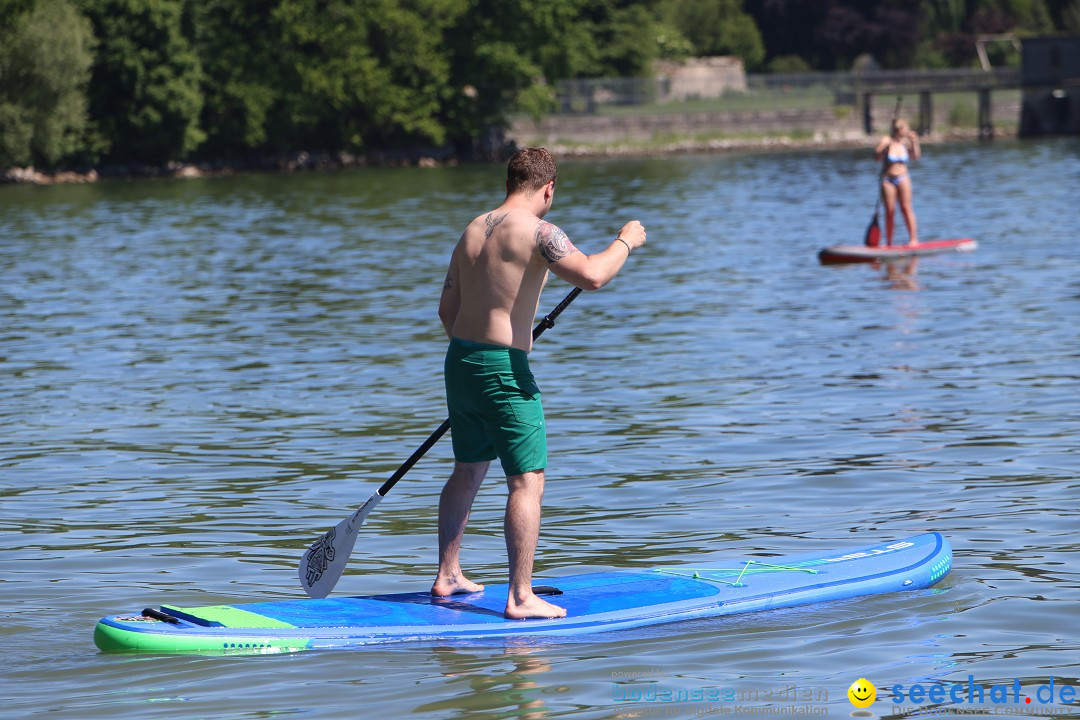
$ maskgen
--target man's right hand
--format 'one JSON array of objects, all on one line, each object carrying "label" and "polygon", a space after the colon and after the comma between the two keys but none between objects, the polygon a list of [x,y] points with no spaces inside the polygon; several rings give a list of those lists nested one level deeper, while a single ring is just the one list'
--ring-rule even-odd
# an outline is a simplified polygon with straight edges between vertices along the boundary
[{"label": "man's right hand", "polygon": [[638,220],[633,220],[624,225],[618,235],[632,249],[640,247],[646,243],[646,232],[642,224]]}]

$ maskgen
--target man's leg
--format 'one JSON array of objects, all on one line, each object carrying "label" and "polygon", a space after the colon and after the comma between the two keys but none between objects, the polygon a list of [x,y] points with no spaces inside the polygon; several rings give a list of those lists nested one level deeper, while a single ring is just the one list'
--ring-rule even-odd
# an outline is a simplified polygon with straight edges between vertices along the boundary
[{"label": "man's leg", "polygon": [[508,554],[510,582],[505,617],[514,619],[564,617],[567,610],[547,602],[536,596],[532,589],[532,575],[534,558],[539,536],[542,500],[544,487],[544,471],[540,470],[507,477],[509,492],[505,517],[505,536]]},{"label": "man's leg", "polygon": [[460,552],[462,539],[476,493],[483,481],[490,463],[484,461],[471,463],[455,462],[454,469],[440,496],[439,515],[439,567],[437,577],[431,589],[431,595],[444,596],[481,591],[483,586],[470,581],[463,575],[460,565]]}]

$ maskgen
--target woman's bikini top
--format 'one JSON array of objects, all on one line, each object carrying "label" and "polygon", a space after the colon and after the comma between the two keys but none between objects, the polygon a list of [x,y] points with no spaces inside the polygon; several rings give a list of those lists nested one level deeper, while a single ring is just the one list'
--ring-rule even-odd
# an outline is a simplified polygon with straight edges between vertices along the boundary
[{"label": "woman's bikini top", "polygon": [[[888,164],[906,164],[909,160],[909,154],[907,148],[903,144],[895,142],[890,142],[887,157]],[[894,146],[900,148],[894,155]]]}]

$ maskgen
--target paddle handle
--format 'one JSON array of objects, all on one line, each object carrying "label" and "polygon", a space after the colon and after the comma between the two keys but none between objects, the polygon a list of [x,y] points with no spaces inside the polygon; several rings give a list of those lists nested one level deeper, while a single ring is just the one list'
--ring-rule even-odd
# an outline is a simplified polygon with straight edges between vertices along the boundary
[{"label": "paddle handle", "polygon": [[[389,478],[377,491],[378,495],[385,496],[396,484],[430,449],[447,431],[450,427],[450,420],[446,419]],[[556,319],[583,290],[575,287],[560,303],[539,322],[532,332],[532,339],[536,340],[545,330],[554,326]]]}]

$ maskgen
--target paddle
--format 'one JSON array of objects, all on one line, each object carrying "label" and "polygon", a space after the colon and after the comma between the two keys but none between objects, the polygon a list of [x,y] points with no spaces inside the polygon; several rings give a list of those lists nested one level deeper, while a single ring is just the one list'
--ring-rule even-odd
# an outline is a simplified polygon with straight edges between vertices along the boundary
[{"label": "paddle", "polygon": [[[450,428],[450,420],[446,419],[421,445],[361,507],[313,543],[301,558],[298,575],[305,592],[312,598],[324,598],[330,593],[342,575],[357,538],[359,529],[371,512],[394,486],[413,466]],[[533,330],[531,338],[536,339],[547,329],[554,326],[555,319],[583,290],[575,287]]]},{"label": "paddle", "polygon": [[872,219],[865,233],[864,244],[869,247],[876,247],[880,245],[881,232],[879,224],[880,192],[880,188]]},{"label": "paddle", "polygon": [[[874,213],[871,222],[867,228],[864,238],[864,244],[868,247],[878,247],[880,244],[881,232],[879,222],[879,212],[881,200],[881,190],[880,186],[881,180],[878,181],[877,196]],[[903,96],[898,94],[892,117],[893,123],[898,118]]]}]

